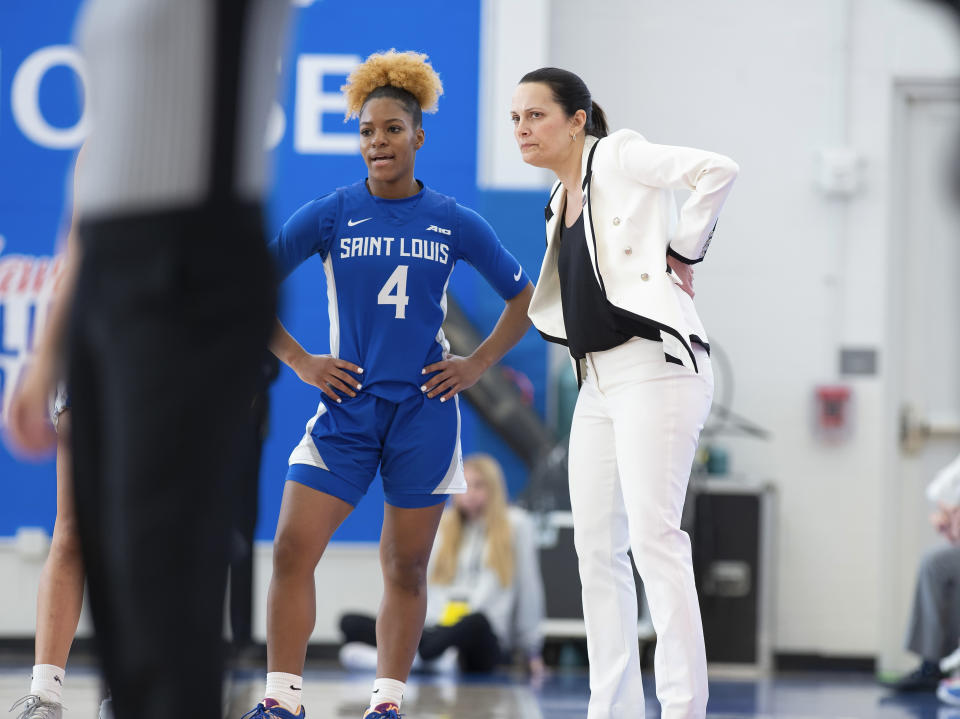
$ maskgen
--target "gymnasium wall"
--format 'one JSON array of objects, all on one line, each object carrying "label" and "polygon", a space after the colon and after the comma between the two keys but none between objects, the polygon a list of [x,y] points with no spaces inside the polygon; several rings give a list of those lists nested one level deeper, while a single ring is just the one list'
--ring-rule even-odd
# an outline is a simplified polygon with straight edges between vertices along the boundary
[{"label": "gymnasium wall", "polygon": [[[356,120],[345,124],[339,88],[349,71],[370,53],[395,48],[427,52],[445,85],[438,115],[425,115],[426,146],[418,155],[417,176],[435,188],[484,213],[504,236],[541,231],[539,210],[520,223],[480,200],[477,185],[481,0],[452,3],[430,0],[411,7],[383,2],[366,3],[361,14],[349,0],[295,0],[297,18],[288,59],[279,70],[282,82],[266,142],[273,148],[275,182],[268,203],[270,236],[301,203],[366,175],[357,150]],[[71,40],[78,2],[61,0],[10,0],[0,10],[0,407],[5,408],[45,319],[47,303],[57,280],[52,253],[65,232],[64,203],[69,201],[70,167],[87,128],[82,93],[83,62]],[[0,597],[0,635],[31,635],[36,579],[55,517],[54,462],[21,462],[0,444],[0,566],[23,591]],[[273,539],[288,455],[317,406],[319,391],[306,387],[285,366],[271,390],[270,434],[264,448],[257,538],[264,543]],[[314,257],[292,275],[284,285],[282,319],[311,352],[328,351],[328,321],[322,264]],[[504,305],[472,268],[460,265],[453,274],[449,290],[482,332],[491,329]],[[524,466],[463,402],[462,443],[464,451],[491,451],[503,460],[512,494],[521,491],[527,478]],[[377,484],[335,536],[337,542],[358,543],[359,551],[374,563],[382,509],[382,492]],[[533,332],[504,360],[533,386],[533,404],[544,411],[544,347]],[[537,243],[516,252],[535,277]]]},{"label": "gymnasium wall", "polygon": [[[501,1],[427,2],[397,10],[385,3],[365,6],[361,22],[347,0],[323,0],[304,6],[284,84],[282,136],[275,152],[277,183],[271,202],[271,231],[298,205],[325,189],[363,176],[359,157],[319,151],[317,113],[325,136],[347,132],[334,99],[318,99],[318,91],[334,93],[344,78],[331,70],[319,86],[318,68],[393,46],[428,51],[447,84],[439,115],[425,118],[428,143],[418,162],[418,175],[484,214],[534,278],[538,274],[548,174],[522,165],[511,137],[508,113],[512,86],[528,69],[552,63],[581,73],[615,127],[633,127],[655,142],[698,146],[729,154],[741,165],[741,176],[725,210],[707,260],[697,268],[697,303],[712,340],[730,359],[734,370],[717,389],[737,413],[772,432],[769,441],[720,434],[714,442],[728,451],[734,474],[773,482],[778,491],[774,647],[779,651],[874,657],[883,639],[884,510],[885,456],[896,433],[887,360],[895,346],[883,310],[894,272],[889,256],[894,82],[911,77],[960,78],[960,63],[949,17],[923,0],[730,0],[711,4],[692,0],[603,0],[589,4],[564,0]],[[60,150],[43,146],[26,136],[12,115],[12,83],[18,69],[35,50],[69,43],[73,4],[51,0],[7,0],[0,15],[0,244],[0,397],[5,397],[23,358],[30,328],[42,320],[42,293],[21,282],[23,263],[49,257],[59,226],[65,174],[76,139]],[[286,370],[273,388],[272,434],[264,456],[257,572],[256,634],[263,638],[263,598],[286,455],[316,403]],[[376,574],[376,539],[382,496],[375,489],[341,531],[328,563],[317,572],[323,588],[346,577],[354,607],[376,608],[378,585],[351,579]],[[54,509],[52,464],[18,465],[0,448],[0,538],[26,527],[51,528]],[[43,549],[40,537],[26,531],[19,542],[0,540],[0,571],[22,590],[0,595],[0,636],[32,633],[32,594]],[[325,349],[326,313],[316,267],[304,266],[287,282],[285,319],[315,352]],[[842,443],[824,444],[813,431],[812,395],[815,384],[841,382],[854,391],[852,431]],[[862,165],[862,186],[850,200],[830,196],[819,187],[822,150],[853,147]],[[536,408],[548,417],[551,355],[531,333],[506,361],[532,379]],[[79,116],[68,69],[54,68],[40,87],[44,116],[59,127],[72,127]],[[451,290],[479,326],[489,328],[501,304],[469,268],[455,271]],[[489,449],[502,458],[514,494],[526,481],[523,467],[464,404],[464,450]],[[873,348],[879,359],[876,375],[841,376],[838,357],[842,348]],[[349,600],[327,590],[319,595],[317,641],[335,639],[334,616]]]},{"label": "gymnasium wall", "polygon": [[[580,1],[554,0],[551,4],[549,61],[579,71],[615,127],[633,127],[655,142],[702,147],[725,153],[738,161],[742,172],[722,215],[706,261],[696,269],[697,304],[710,337],[729,357],[733,367],[733,410],[773,432],[769,442],[723,434],[714,440],[729,452],[732,472],[774,482],[779,494],[775,644],[778,651],[874,657],[884,632],[902,638],[907,617],[882,617],[886,569],[884,509],[888,451],[896,440],[896,414],[888,411],[896,338],[887,331],[887,298],[898,275],[888,259],[890,243],[904,241],[891,230],[894,84],[909,78],[960,79],[956,26],[949,15],[932,3],[913,0],[740,0],[728,2],[610,0],[592,5],[588,14]],[[838,381],[853,390],[851,433],[842,442],[825,443],[814,433],[813,386]],[[821,151],[848,147],[856,153],[861,182],[850,198],[829,195],[820,187]],[[875,375],[840,375],[839,354],[842,348],[876,349],[879,369]],[[718,399],[732,387],[729,376],[718,380]]]}]

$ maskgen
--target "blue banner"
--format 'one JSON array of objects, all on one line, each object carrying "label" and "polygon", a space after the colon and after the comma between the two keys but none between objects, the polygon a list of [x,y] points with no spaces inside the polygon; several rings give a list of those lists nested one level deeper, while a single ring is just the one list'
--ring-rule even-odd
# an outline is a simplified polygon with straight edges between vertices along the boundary
[{"label": "blue banner", "polygon": [[[393,48],[426,52],[445,84],[438,115],[424,115],[426,143],[418,155],[417,177],[472,208],[481,200],[476,185],[481,0],[424,0],[415,6],[377,1],[359,7],[348,0],[298,0],[290,52],[280,72],[284,83],[272,115],[267,141],[274,154],[274,184],[269,200],[269,232],[274,233],[286,217],[309,199],[366,176],[357,148],[357,121],[344,123],[344,105],[339,90],[348,73],[370,53]],[[43,321],[58,273],[53,254],[57,238],[65,231],[63,209],[73,157],[87,130],[83,99],[83,60],[71,41],[78,3],[61,0],[6,0],[0,10],[0,297],[0,402],[5,408]],[[264,447],[258,538],[273,537],[287,457],[316,408],[320,392],[304,385],[285,367],[271,392],[270,435]],[[20,525],[51,528],[56,508],[53,463],[20,463],[0,447],[0,536],[12,535]],[[321,262],[311,260],[293,274],[283,287],[283,319],[289,330],[312,352],[328,351],[328,318]],[[490,330],[502,306],[471,268],[457,268],[449,287],[484,333]],[[375,540],[379,535],[383,496],[377,485],[336,536],[342,540]],[[475,450],[476,419],[465,408],[462,439],[465,451]],[[503,455],[513,478],[521,474],[516,462],[492,439],[483,443]],[[541,346],[524,354],[535,376],[544,360]],[[523,262],[529,252],[510,246]],[[543,234],[537,220],[535,238]]]}]

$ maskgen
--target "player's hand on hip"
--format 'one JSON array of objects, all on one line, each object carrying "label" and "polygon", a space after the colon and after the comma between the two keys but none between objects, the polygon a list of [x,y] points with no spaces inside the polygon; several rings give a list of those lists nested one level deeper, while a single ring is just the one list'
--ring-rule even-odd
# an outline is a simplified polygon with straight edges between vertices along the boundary
[{"label": "player's hand on hip", "polygon": [[362,387],[362,383],[356,376],[362,374],[363,369],[351,362],[333,357],[329,355],[314,355],[306,354],[293,365],[293,369],[301,380],[318,388],[331,399],[341,403],[341,394],[351,397],[357,397],[357,393]]},{"label": "player's hand on hip", "polygon": [[683,291],[693,298],[695,294],[693,286],[694,271],[692,266],[677,259],[670,255],[667,255],[667,264],[682,284],[680,286]]},{"label": "player's hand on hip", "polygon": [[54,389],[53,374],[41,363],[31,365],[22,383],[17,389],[11,399],[6,423],[9,437],[15,447],[31,455],[42,455],[52,450],[56,445],[56,435],[49,414],[49,402]]},{"label": "player's hand on hip", "polygon": [[439,396],[442,403],[474,385],[486,369],[484,362],[472,357],[462,357],[448,354],[446,359],[424,367],[422,374],[427,375],[434,374],[420,388],[430,400]]}]

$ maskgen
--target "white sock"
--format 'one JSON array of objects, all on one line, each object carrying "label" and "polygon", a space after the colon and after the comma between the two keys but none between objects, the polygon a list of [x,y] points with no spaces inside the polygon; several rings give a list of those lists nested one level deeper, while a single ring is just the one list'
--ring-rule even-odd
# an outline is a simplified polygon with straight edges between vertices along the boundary
[{"label": "white sock", "polygon": [[375,680],[370,702],[369,709],[372,709],[382,704],[387,703],[394,704],[399,708],[401,704],[405,687],[405,683],[400,681],[388,678],[377,678]]},{"label": "white sock", "polygon": [[301,676],[279,672],[269,672],[267,676],[266,687],[264,697],[273,699],[280,703],[283,707],[292,713],[296,713],[302,705],[302,690],[303,682]]},{"label": "white sock", "polygon": [[30,694],[38,696],[45,702],[62,703],[62,692],[65,679],[65,669],[56,666],[45,664],[41,664],[33,666]]}]

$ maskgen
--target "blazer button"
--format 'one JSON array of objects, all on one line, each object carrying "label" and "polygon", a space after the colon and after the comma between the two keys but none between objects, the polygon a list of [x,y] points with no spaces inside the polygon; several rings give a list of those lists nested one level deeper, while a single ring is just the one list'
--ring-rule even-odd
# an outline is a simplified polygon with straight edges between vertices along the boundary
[{"label": "blazer button", "polygon": [[632,247],[628,246],[624,249],[624,253],[627,255],[631,255],[632,253]]},{"label": "blazer button", "polygon": [[649,279],[649,274],[647,273],[642,273],[640,277],[642,281],[648,281]]},{"label": "blazer button", "polygon": [[621,221],[622,220],[618,217],[614,217],[612,223],[616,226],[620,225]]}]

